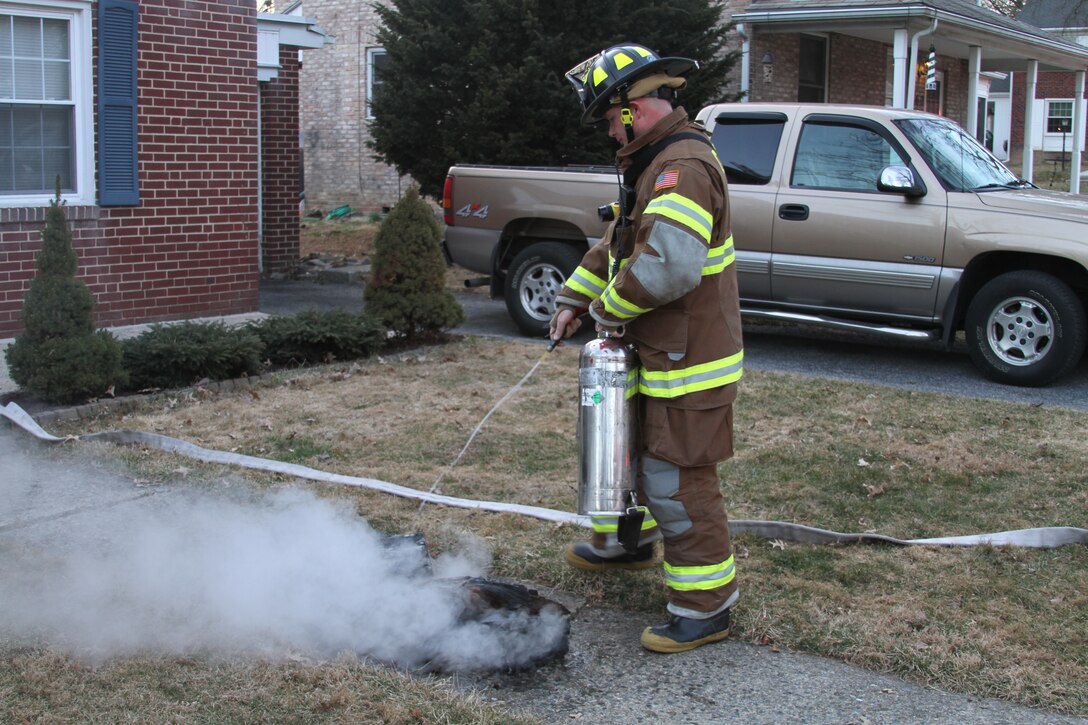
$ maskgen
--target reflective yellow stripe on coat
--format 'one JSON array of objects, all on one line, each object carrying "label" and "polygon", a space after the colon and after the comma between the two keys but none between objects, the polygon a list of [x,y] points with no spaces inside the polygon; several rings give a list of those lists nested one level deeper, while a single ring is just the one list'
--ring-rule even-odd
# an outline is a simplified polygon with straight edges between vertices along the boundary
[{"label": "reflective yellow stripe on coat", "polygon": [[735,382],[741,378],[743,373],[743,349],[733,355],[725,358],[689,367],[665,371],[653,371],[643,368],[640,375],[639,392],[644,395],[660,398],[675,398],[686,394],[719,387]]},{"label": "reflective yellow stripe on coat", "polygon": [[566,283],[566,285],[577,292],[591,299],[597,299],[602,293],[607,283],[584,267],[578,266]]},{"label": "reflective yellow stripe on coat", "polygon": [[669,219],[682,225],[692,232],[706,243],[710,243],[713,225],[713,216],[701,206],[688,198],[676,193],[669,193],[654,198],[645,208],[643,215],[655,214]]}]

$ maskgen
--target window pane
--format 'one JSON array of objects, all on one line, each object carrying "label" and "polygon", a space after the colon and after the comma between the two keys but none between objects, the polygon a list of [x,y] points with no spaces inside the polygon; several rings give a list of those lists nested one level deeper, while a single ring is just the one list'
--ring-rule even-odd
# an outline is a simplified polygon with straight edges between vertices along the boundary
[{"label": "window pane", "polygon": [[769,183],[785,121],[777,121],[757,119],[735,119],[719,118],[715,127],[712,140],[726,173],[728,183],[732,185],[763,185]]},{"label": "window pane", "polygon": [[876,192],[881,171],[888,165],[905,165],[904,161],[881,135],[869,129],[847,126],[808,124],[803,128],[790,185],[800,186]]},{"label": "window pane", "polygon": [[11,31],[12,16],[8,15],[0,15],[0,57],[11,57],[13,49]]},{"label": "window pane", "polygon": [[70,112],[68,108],[45,107],[42,111],[41,119],[42,137],[42,145],[49,147],[70,147]]},{"label": "window pane", "polygon": [[17,57],[32,58],[40,58],[42,45],[41,28],[41,21],[36,18],[30,18],[15,16],[13,20],[14,52]]},{"label": "window pane", "polygon": [[40,60],[27,60],[16,58],[15,63],[14,88],[14,98],[22,100],[39,100],[43,99],[42,78],[42,66]]},{"label": "window pane", "polygon": [[17,107],[12,108],[13,137],[15,147],[40,146],[41,136],[41,114],[38,107]]},{"label": "window pane", "polygon": [[70,191],[73,187],[72,120],[72,107],[24,106],[0,106],[0,193],[54,193],[56,176],[61,176],[62,189]]},{"label": "window pane", "polygon": [[20,147],[14,150],[15,171],[14,176],[14,190],[19,191],[42,191],[41,149]]},{"label": "window pane", "polygon": [[55,193],[57,176],[60,177],[61,191],[72,188],[70,173],[70,156],[67,149],[42,149],[42,185]]},{"label": "window pane", "polygon": [[43,54],[46,59],[69,60],[68,24],[66,20],[46,19],[43,22]]},{"label": "window pane", "polygon": [[65,61],[46,61],[43,66],[44,100],[66,100],[70,99],[69,84],[69,63]]},{"label": "window pane", "polygon": [[0,146],[0,193],[10,192],[14,190],[12,168],[13,156],[11,147]]}]

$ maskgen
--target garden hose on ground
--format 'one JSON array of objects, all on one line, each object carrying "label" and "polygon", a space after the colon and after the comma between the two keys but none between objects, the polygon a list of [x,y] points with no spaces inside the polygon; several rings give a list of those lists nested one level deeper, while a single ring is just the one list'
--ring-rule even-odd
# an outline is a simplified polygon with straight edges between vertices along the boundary
[{"label": "garden hose on ground", "polygon": [[[181,440],[157,434],[128,430],[106,431],[65,438],[61,438],[48,433],[25,411],[14,403],[8,403],[0,412],[0,416],[42,441],[58,443],[70,440],[101,441],[125,445],[143,445],[209,463],[231,465],[289,475],[308,480],[363,487],[421,501],[455,507],[523,515],[553,522],[590,527],[589,517],[568,512],[520,504],[471,500],[440,495],[431,491],[421,491],[382,481],[325,472],[304,466],[204,448]],[[751,520],[730,520],[732,535],[749,534],[764,538],[815,544],[859,543],[863,542],[909,545],[975,546],[980,545],[1050,548],[1072,544],[1088,545],[1088,530],[1074,527],[1042,527],[973,535],[916,539],[901,539],[874,533],[841,533],[792,523]],[[22,528],[19,522],[0,524],[0,530]],[[84,508],[69,512],[73,515],[89,509]]]}]

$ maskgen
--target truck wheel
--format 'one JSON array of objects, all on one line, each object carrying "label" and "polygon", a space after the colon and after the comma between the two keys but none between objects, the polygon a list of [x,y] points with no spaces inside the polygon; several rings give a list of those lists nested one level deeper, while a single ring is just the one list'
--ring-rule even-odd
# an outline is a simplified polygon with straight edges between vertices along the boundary
[{"label": "truck wheel", "polygon": [[523,334],[530,336],[542,336],[548,332],[548,324],[555,310],[555,299],[567,279],[580,263],[582,256],[573,246],[555,242],[547,242],[530,245],[515,257],[506,276],[504,295],[509,313]]},{"label": "truck wheel", "polygon": [[1047,385],[1070,371],[1080,360],[1085,348],[1086,318],[1084,307],[1072,289],[1061,280],[1047,273],[1023,270],[1002,274],[984,285],[970,302],[965,321],[968,350],[973,363],[988,377],[1000,383],[1031,387]]}]

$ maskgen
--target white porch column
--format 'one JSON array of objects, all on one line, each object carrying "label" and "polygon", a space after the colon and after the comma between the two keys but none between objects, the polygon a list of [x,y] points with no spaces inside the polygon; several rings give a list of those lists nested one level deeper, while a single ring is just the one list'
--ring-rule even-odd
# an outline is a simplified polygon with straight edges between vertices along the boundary
[{"label": "white porch column", "polygon": [[893,53],[893,108],[907,108],[906,100],[907,96],[908,67],[908,32],[906,28],[894,30]]},{"label": "white porch column", "polygon": [[967,132],[981,142],[983,138],[977,138],[979,76],[981,69],[981,57],[982,49],[978,46],[969,46],[969,53],[968,86],[967,93],[968,97],[967,118]]},{"label": "white porch column", "polygon": [[1085,128],[1085,70],[1075,72],[1075,85],[1073,123],[1073,144],[1071,165],[1070,192],[1075,194],[1080,193],[1081,160],[1084,143],[1082,139]]},{"label": "white porch column", "polygon": [[1038,60],[1029,60],[1027,64],[1026,76],[1024,124],[1024,138],[1022,178],[1033,182],[1033,158],[1032,137],[1034,130],[1034,110],[1038,71]]}]

